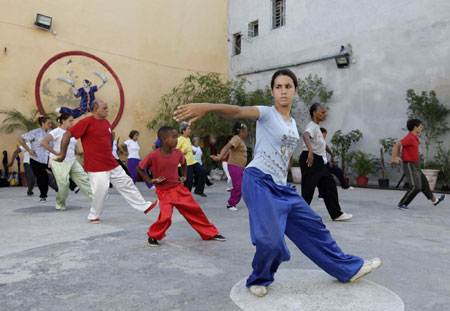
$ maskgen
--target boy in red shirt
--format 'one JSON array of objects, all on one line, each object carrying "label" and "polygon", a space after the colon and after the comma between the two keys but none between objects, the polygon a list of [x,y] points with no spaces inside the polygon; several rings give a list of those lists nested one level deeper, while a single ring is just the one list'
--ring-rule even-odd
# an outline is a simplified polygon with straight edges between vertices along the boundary
[{"label": "boy in red shirt", "polygon": [[408,205],[415,197],[421,191],[435,206],[445,199],[445,195],[441,195],[438,199],[434,196],[430,189],[428,181],[422,172],[419,165],[419,140],[418,135],[421,133],[423,126],[421,121],[417,119],[412,119],[407,122],[408,135],[394,145],[392,155],[391,165],[399,163],[400,159],[399,155],[400,151],[400,147],[402,147],[402,154],[403,170],[408,182],[411,187],[398,204],[399,209],[404,210],[408,210]]},{"label": "boy in red shirt", "polygon": [[[170,226],[174,205],[188,222],[199,234],[203,240],[208,240],[225,241],[225,238],[221,235],[213,224],[209,222],[199,205],[194,199],[190,191],[182,183],[186,180],[187,168],[185,158],[183,154],[180,150],[176,149],[178,137],[176,130],[168,126],[163,126],[158,131],[158,137],[162,142],[162,146],[149,154],[138,165],[137,170],[140,176],[147,182],[151,184],[155,184],[157,196],[159,200],[160,214],[157,221],[149,227],[148,236],[148,240],[149,246],[155,247],[159,246],[158,241],[165,237],[165,232]],[[148,167],[155,178],[151,179],[144,171]],[[181,164],[182,172],[182,178],[178,174],[178,164]]]}]

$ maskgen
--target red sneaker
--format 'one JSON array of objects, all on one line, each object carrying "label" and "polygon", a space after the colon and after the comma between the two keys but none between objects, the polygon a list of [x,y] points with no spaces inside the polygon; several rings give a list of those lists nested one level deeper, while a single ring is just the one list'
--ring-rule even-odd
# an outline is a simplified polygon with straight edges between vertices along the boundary
[{"label": "red sneaker", "polygon": [[96,224],[97,224],[101,222],[99,218],[95,219],[88,220],[91,222],[89,223]]}]

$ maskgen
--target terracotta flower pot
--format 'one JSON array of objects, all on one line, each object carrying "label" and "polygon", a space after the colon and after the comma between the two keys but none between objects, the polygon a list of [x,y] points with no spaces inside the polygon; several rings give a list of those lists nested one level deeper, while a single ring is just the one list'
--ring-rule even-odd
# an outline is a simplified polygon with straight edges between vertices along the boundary
[{"label": "terracotta flower pot", "polygon": [[356,182],[358,186],[367,186],[368,182],[368,178],[366,177],[356,177]]}]

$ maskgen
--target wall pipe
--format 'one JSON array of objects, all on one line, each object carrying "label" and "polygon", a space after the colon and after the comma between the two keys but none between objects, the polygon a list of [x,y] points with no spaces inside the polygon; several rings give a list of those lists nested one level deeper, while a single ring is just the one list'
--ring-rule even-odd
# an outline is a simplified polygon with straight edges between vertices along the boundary
[{"label": "wall pipe", "polygon": [[275,70],[283,68],[290,67],[298,66],[311,63],[318,62],[330,59],[334,59],[338,57],[344,57],[352,55],[347,51],[345,51],[345,52],[317,58],[302,61],[290,64],[282,65],[283,66],[272,67],[264,69],[261,69],[244,73],[237,74],[236,76],[241,76],[259,73],[262,72]]}]

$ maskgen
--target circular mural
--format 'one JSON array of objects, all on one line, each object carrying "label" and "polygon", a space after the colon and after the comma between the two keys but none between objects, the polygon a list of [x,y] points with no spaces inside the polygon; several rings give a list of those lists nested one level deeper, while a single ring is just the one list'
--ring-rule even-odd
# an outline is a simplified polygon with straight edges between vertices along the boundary
[{"label": "circular mural", "polygon": [[[117,85],[120,101],[115,109],[114,101],[106,100],[114,103],[110,106],[110,110],[117,110],[115,117],[110,127],[114,128],[119,122],[123,113],[124,107],[124,93],[122,85],[118,77],[111,67],[102,59],[92,54],[81,51],[69,51],[55,55],[46,62],[41,69],[37,77],[35,85],[35,97],[37,108],[41,114],[46,114],[42,98],[46,97],[46,106],[67,106],[67,102],[76,108],[79,104],[79,99],[74,99],[71,93],[71,87],[65,83],[57,80],[56,76],[60,77],[69,78],[75,81],[77,89],[82,86],[81,81],[85,79],[91,80],[95,75],[91,73],[95,70],[100,71],[108,70],[110,76],[113,77]],[[101,94],[106,91],[102,89],[96,93],[96,97],[105,98]],[[49,69],[52,64],[58,64],[57,68],[53,69]],[[48,73],[52,78],[43,79]],[[52,83],[54,87],[49,87]],[[69,60],[63,59],[69,57]],[[49,105],[47,102],[53,102]],[[94,79],[92,84],[95,85]],[[106,87],[110,82],[105,85]]]}]

